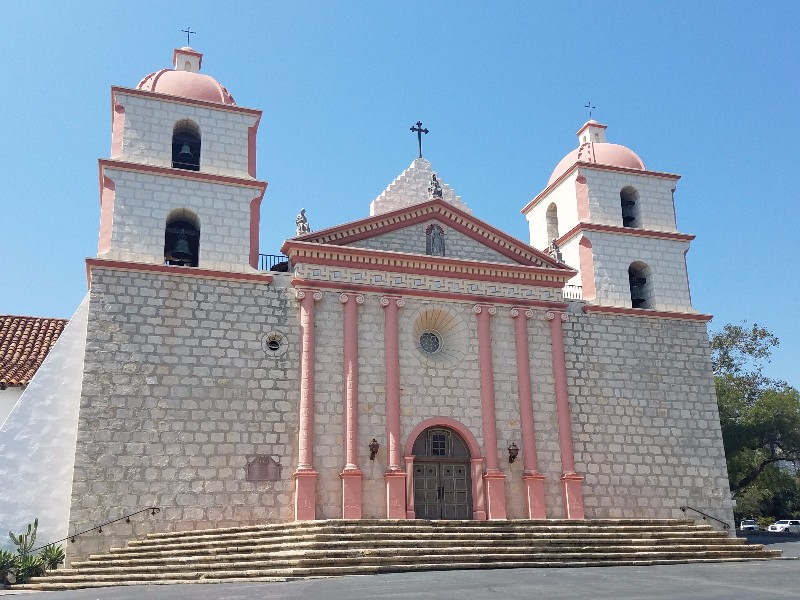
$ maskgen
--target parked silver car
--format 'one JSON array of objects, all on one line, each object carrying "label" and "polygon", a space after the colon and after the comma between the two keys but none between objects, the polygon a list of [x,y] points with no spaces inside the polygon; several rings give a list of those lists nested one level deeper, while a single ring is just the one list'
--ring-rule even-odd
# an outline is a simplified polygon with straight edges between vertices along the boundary
[{"label": "parked silver car", "polygon": [[756,520],[752,519],[744,519],[740,521],[740,528],[739,526],[740,531],[760,531],[760,528]]},{"label": "parked silver car", "polygon": [[780,520],[773,524],[768,527],[768,531],[772,532],[785,533],[800,533],[800,520]]}]

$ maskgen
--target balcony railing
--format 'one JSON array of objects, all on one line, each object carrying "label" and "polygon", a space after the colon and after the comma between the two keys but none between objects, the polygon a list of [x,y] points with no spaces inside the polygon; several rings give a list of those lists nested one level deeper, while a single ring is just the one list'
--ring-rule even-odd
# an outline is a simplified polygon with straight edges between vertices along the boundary
[{"label": "balcony railing", "polygon": [[576,285],[565,285],[563,292],[563,298],[566,300],[582,300],[582,286]]},{"label": "balcony railing", "polygon": [[259,254],[258,269],[262,271],[285,272],[289,272],[289,266],[288,257],[284,255]]}]

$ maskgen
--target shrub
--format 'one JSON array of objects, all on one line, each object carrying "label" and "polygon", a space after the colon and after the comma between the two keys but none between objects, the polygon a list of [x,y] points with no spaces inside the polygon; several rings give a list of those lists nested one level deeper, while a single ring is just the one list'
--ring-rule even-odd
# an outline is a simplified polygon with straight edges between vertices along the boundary
[{"label": "shrub", "polygon": [[31,577],[44,575],[44,564],[42,558],[37,555],[29,555],[17,557],[15,567],[16,583],[26,583]]},{"label": "shrub", "polygon": [[49,544],[42,549],[39,555],[43,562],[45,569],[57,569],[58,565],[64,562],[65,558],[65,551],[61,545]]}]

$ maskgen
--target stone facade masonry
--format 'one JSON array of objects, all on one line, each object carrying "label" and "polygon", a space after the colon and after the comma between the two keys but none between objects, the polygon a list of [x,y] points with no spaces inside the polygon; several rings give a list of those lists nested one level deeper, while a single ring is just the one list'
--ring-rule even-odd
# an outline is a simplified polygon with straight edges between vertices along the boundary
[{"label": "stone facade masonry", "polygon": [[[379,195],[370,205],[370,216],[382,214],[425,202],[430,199],[428,191],[432,176],[435,173],[430,162],[422,158],[418,158]],[[442,199],[468,214],[472,212],[450,186],[439,179],[442,190]]]},{"label": "stone facade masonry", "polygon": [[705,324],[693,322],[623,316],[587,315],[576,313],[565,324],[568,376],[575,444],[576,467],[584,476],[584,498],[587,517],[619,518],[680,516],[679,507],[688,504],[733,525],[729,487],[714,387],[711,375],[708,340]]},{"label": "stone facade masonry", "polygon": [[414,254],[426,254],[426,231],[433,223],[438,225],[444,230],[445,246],[445,256],[451,258],[509,264],[518,264],[516,261],[496,251],[437,220],[431,220],[426,222],[354,242],[347,245],[359,247]]},{"label": "stone facade masonry", "polygon": [[187,209],[199,217],[200,245],[199,268],[244,272],[253,270],[249,265],[250,245],[250,203],[261,194],[258,189],[203,181],[107,168],[104,173],[115,183],[114,209],[110,250],[100,256],[104,258],[159,264],[164,263],[165,226],[172,210]]},{"label": "stone facade masonry", "polygon": [[[163,508],[159,517],[117,524],[104,536],[82,536],[69,549],[72,558],[123,544],[126,539],[155,530],[174,530],[287,520],[292,516],[292,474],[296,461],[297,379],[298,365],[296,308],[280,279],[271,286],[188,277],[130,272],[93,268],[92,284],[69,530],[78,530],[151,505]],[[246,462],[256,456],[270,456],[281,465],[281,480],[273,482],[245,481]],[[266,348],[266,334],[278,331],[286,345],[285,352],[272,356]]]},{"label": "stone facade masonry", "polygon": [[255,115],[227,110],[222,106],[211,108],[177,102],[171,102],[117,91],[115,97],[118,105],[124,106],[124,125],[122,153],[111,158],[142,164],[171,168],[173,130],[177,122],[186,119],[193,121],[199,126],[201,135],[200,172],[220,175],[249,178],[248,169],[249,127],[255,126],[257,119]]}]

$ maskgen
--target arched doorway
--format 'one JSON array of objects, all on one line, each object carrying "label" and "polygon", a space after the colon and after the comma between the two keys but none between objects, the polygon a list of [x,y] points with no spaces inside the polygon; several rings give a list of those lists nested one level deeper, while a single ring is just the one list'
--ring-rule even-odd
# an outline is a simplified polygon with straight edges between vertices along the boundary
[{"label": "arched doorway", "polygon": [[414,516],[419,519],[471,519],[473,515],[471,493],[470,454],[467,444],[456,432],[446,427],[434,426],[426,429],[415,439],[412,452],[414,456],[413,469]]}]

